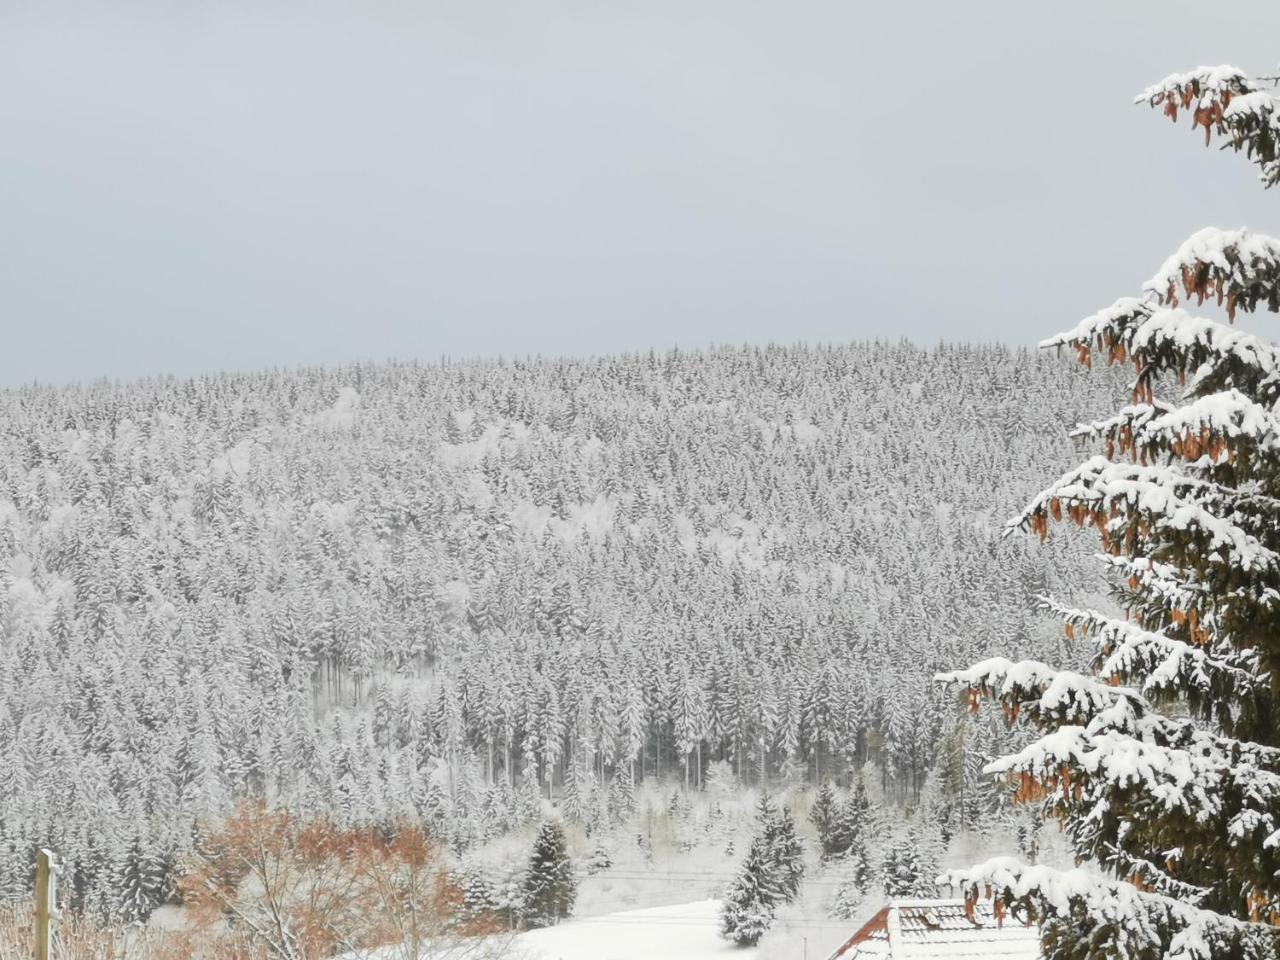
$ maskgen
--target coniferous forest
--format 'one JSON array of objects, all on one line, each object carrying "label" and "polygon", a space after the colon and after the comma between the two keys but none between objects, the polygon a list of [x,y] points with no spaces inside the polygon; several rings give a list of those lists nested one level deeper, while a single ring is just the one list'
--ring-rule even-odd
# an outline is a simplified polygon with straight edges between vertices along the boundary
[{"label": "coniferous forest", "polygon": [[0,902],[28,896],[34,848],[53,845],[64,857],[66,902],[118,916],[147,884],[157,900],[201,817],[219,815],[246,794],[353,825],[420,817],[458,848],[531,820],[548,797],[573,818],[611,817],[643,781],[699,790],[714,762],[745,783],[838,780],[869,764],[890,797],[912,798],[955,733],[954,697],[931,680],[938,670],[999,651],[1071,663],[1080,657],[1033,607],[1037,595],[1096,596],[1102,584],[1084,539],[1043,548],[1003,533],[1042,478],[1077,458],[1060,425],[1113,407],[1121,382],[1013,348],[863,343],[820,348],[735,348],[589,359],[374,365],[59,388],[32,386],[0,394]]}]

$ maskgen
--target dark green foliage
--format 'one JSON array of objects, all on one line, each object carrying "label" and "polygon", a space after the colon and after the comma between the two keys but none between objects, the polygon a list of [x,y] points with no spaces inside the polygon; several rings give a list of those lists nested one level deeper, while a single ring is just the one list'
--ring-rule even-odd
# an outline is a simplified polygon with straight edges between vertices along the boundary
[{"label": "dark green foliage", "polygon": [[832,861],[858,852],[865,857],[865,840],[868,821],[872,806],[864,785],[859,778],[847,798],[839,800],[829,786],[824,784],[825,793],[820,789],[810,816],[818,830],[821,856],[824,861]]},{"label": "dark green foliage", "polygon": [[720,921],[720,932],[722,937],[742,947],[755,945],[772,924],[777,906],[783,897],[777,882],[777,872],[764,836],[760,834],[752,841],[743,865],[724,893]]},{"label": "dark green foliage", "polygon": [[762,793],[756,805],[757,827],[742,867],[725,892],[721,918],[721,935],[742,946],[754,945],[768,928],[778,907],[795,899],[798,895],[804,871],[803,847],[797,835],[794,820],[789,810],[779,808],[767,793]]},{"label": "dark green foliage", "polygon": [[914,825],[904,837],[889,846],[886,851],[881,871],[885,893],[890,899],[913,899],[933,896],[936,892],[937,863],[923,851],[919,831]]},{"label": "dark green foliage", "polygon": [[809,819],[818,832],[824,858],[830,857],[827,840],[831,833],[831,828],[837,813],[837,800],[834,789],[829,781],[823,781],[816,794],[810,810]]},{"label": "dark green foliage", "polygon": [[567,850],[565,832],[557,821],[547,821],[538,829],[523,886],[524,922],[531,927],[549,926],[570,915],[576,898],[577,887]]},{"label": "dark green foliage", "polygon": [[130,842],[121,861],[116,868],[113,884],[119,901],[114,914],[126,922],[144,922],[165,899],[168,892],[171,868],[151,844],[146,843],[142,837],[135,836]]},{"label": "dark green foliage", "polygon": [[[493,917],[502,916],[500,898],[493,882],[478,868],[469,866],[461,869],[453,874],[452,879],[461,893],[461,918],[464,922],[482,928],[488,927]],[[508,927],[512,925],[510,917],[502,917]]]},{"label": "dark green foliage", "polygon": [[804,871],[804,856],[803,847],[797,835],[794,820],[789,810],[784,808],[765,825],[764,838],[770,861],[776,873],[776,883],[783,900],[790,903],[798,894]]}]

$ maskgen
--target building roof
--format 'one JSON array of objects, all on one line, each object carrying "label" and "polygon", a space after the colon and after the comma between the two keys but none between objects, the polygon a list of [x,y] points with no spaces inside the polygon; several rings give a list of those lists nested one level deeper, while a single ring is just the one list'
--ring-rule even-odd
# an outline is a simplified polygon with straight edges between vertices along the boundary
[{"label": "building roof", "polygon": [[1006,914],[1003,924],[998,923],[989,902],[974,903],[970,918],[963,900],[892,900],[833,954],[830,960],[995,960],[1041,960],[1039,930]]}]

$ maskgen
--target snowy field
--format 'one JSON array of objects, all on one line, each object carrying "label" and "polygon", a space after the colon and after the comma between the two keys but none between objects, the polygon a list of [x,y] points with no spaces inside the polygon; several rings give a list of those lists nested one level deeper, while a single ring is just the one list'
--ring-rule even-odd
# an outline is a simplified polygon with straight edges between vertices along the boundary
[{"label": "snowy field", "polygon": [[742,960],[790,960],[824,960],[861,925],[861,921],[842,923],[821,919],[782,919],[756,948],[740,949],[721,939],[717,932],[719,901],[710,899],[662,907],[627,911],[570,921],[556,926],[524,933],[516,940],[519,960],[708,960],[712,958],[738,958]]}]

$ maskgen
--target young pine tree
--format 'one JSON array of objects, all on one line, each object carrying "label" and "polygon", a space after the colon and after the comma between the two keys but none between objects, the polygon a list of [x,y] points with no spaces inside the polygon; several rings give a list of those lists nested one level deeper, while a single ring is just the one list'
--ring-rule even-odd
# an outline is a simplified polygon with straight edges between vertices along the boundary
[{"label": "young pine tree", "polygon": [[922,853],[919,834],[913,828],[902,838],[890,846],[886,852],[881,871],[886,896],[892,899],[909,899],[928,896],[934,892],[935,884],[936,866],[929,863],[927,857]]},{"label": "young pine tree", "polygon": [[837,884],[835,888],[831,908],[832,915],[838,919],[847,920],[854,918],[862,904],[871,880],[871,867],[864,850],[858,849],[847,854],[840,862]]},{"label": "young pine tree", "polygon": [[[1190,310],[1212,300],[1233,321],[1240,312],[1280,311],[1280,241],[1241,230],[1209,229],[1196,233],[1164,262],[1139,297],[1122,299],[1044,345],[1071,350],[1086,366],[1097,356],[1135,368],[1132,403],[1107,419],[1081,426],[1075,435],[1104,449],[1034,498],[1014,524],[1043,538],[1052,519],[1097,529],[1123,617],[1046,602],[1074,637],[1090,637],[1096,648],[1092,677],[1052,669],[1045,664],[994,659],[943,678],[965,686],[971,706],[983,695],[998,698],[1008,719],[1020,718],[1042,731],[1043,738],[987,767],[1012,779],[1019,800],[1039,802],[1045,815],[1059,819],[1085,867],[1064,872],[1001,858],[952,875],[975,900],[981,887],[993,890],[999,911],[1013,905],[1040,921],[1046,960],[1157,960],[1272,960],[1280,951],[1280,663],[1280,347]],[[1169,77],[1138,97],[1176,120],[1180,111],[1259,165],[1265,186],[1280,184],[1280,99],[1273,88],[1232,68],[1216,66]]]},{"label": "young pine tree", "polygon": [[804,871],[804,850],[796,832],[795,823],[789,810],[784,807],[768,822],[763,825],[765,841],[776,884],[783,900],[789,903],[797,897]]},{"label": "young pine tree", "polygon": [[828,861],[860,855],[864,860],[867,856],[866,843],[868,820],[872,806],[862,781],[858,780],[847,798],[836,807],[827,835],[822,841],[823,859]]},{"label": "young pine tree", "polygon": [[809,819],[817,831],[823,860],[831,858],[830,842],[832,830],[838,811],[837,799],[829,781],[824,781],[817,792],[809,813]]},{"label": "young pine tree", "polygon": [[143,923],[164,900],[168,883],[166,866],[161,855],[144,837],[134,836],[125,849],[123,857],[116,866],[113,886],[118,900],[114,912],[125,923]]},{"label": "young pine tree", "polygon": [[570,914],[576,898],[576,883],[567,851],[565,833],[557,821],[547,821],[539,828],[524,881],[524,918],[529,927],[542,927],[551,925]]},{"label": "young pine tree", "polygon": [[752,841],[743,865],[724,893],[720,919],[720,933],[723,938],[743,947],[754,946],[769,928],[773,921],[777,905],[783,898],[777,883],[776,870],[772,862],[768,844],[763,834],[758,834]]}]

